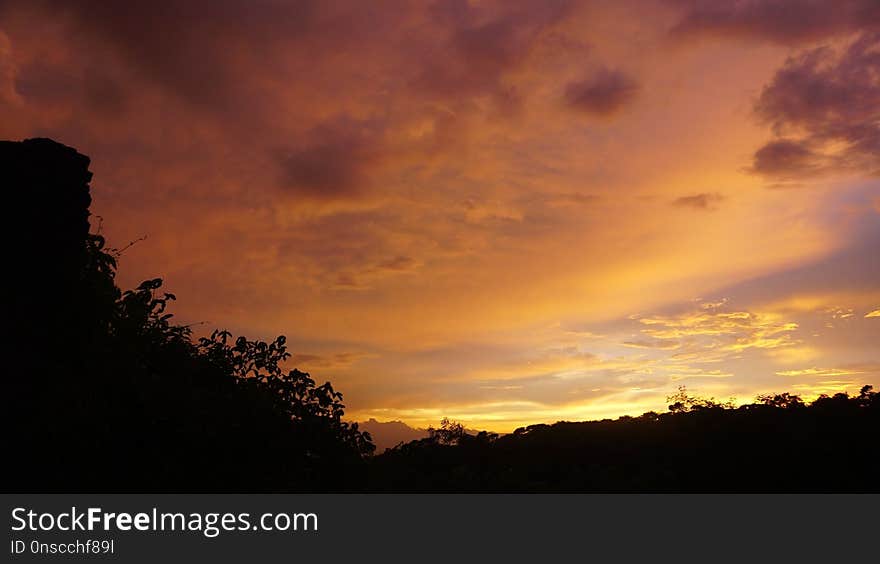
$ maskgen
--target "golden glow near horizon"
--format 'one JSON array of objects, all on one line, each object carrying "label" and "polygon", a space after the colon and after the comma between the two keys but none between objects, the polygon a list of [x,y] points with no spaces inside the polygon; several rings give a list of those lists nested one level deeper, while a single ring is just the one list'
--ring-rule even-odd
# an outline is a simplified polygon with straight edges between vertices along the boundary
[{"label": "golden glow near horizon", "polygon": [[[293,364],[343,391],[351,419],[401,420],[423,428],[449,416],[471,427],[505,432],[532,423],[612,417],[665,409],[665,397],[682,384],[700,395],[749,401],[758,393],[792,391],[808,397],[877,383],[880,372],[880,185],[870,139],[880,138],[878,64],[867,55],[880,44],[863,22],[819,17],[772,26],[740,5],[712,10],[667,1],[559,2],[323,3],[301,10],[295,2],[216,10],[201,0],[178,4],[176,10],[116,9],[72,1],[59,11],[42,2],[11,2],[0,10],[0,138],[51,136],[92,157],[93,214],[102,216],[104,233],[116,247],[146,235],[121,258],[119,281],[125,287],[158,275],[178,297],[177,320],[264,338],[284,333],[295,352]],[[810,3],[820,17],[831,4]],[[804,88],[827,89],[807,98]]]}]

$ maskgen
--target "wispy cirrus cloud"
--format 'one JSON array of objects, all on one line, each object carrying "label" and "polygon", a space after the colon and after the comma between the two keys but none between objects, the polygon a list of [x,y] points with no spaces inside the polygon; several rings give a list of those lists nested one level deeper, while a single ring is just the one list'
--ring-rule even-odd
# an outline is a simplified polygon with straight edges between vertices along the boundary
[{"label": "wispy cirrus cloud", "polygon": [[699,338],[714,338],[722,350],[739,351],[751,348],[774,348],[794,345],[789,334],[799,328],[796,323],[786,321],[771,313],[757,313],[746,311],[711,311],[701,310],[675,316],[653,316],[640,318],[639,322],[645,326],[642,332],[653,337],[664,339]]},{"label": "wispy cirrus cloud", "polygon": [[848,368],[821,368],[811,367],[811,368],[788,370],[780,371],[776,372],[777,375],[791,377],[804,377],[802,376],[828,378],[844,376],[852,376],[862,374],[866,374],[868,370]]}]

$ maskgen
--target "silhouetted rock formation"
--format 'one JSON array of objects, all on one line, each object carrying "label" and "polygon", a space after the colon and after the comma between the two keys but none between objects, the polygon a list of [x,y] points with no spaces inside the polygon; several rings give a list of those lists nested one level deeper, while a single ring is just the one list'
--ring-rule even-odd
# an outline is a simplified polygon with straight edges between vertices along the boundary
[{"label": "silhouetted rock formation", "polygon": [[0,141],[0,170],[5,188],[3,196],[6,206],[4,221],[8,229],[7,264],[11,271],[5,280],[12,288],[7,312],[9,324],[3,330],[29,331],[29,338],[42,340],[55,336],[69,338],[64,329],[76,323],[78,294],[82,284],[81,276],[86,260],[86,242],[89,232],[90,178],[89,159],[70,148],[48,139],[30,139],[20,143]]}]

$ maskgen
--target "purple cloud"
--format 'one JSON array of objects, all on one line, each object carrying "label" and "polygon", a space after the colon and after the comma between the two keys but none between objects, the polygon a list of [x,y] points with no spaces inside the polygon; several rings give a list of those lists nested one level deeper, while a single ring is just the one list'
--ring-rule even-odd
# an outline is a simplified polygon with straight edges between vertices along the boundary
[{"label": "purple cloud", "polygon": [[809,42],[840,34],[880,28],[880,3],[875,0],[749,0],[743,1],[686,0],[675,2],[687,6],[685,13],[671,31],[672,36],[687,37],[710,35],[756,38],[787,44]]},{"label": "purple cloud", "polygon": [[585,113],[600,116],[612,116],[633,100],[637,93],[639,88],[635,80],[621,71],[603,68],[584,80],[570,83],[565,88],[565,100],[570,107]]},{"label": "purple cloud", "polygon": [[862,35],[839,53],[826,47],[811,49],[789,58],[762,92],[754,107],[757,117],[772,127],[776,137],[755,153],[752,171],[772,176],[793,177],[825,172],[853,172],[873,175],[880,171],[880,53],[880,33]]}]

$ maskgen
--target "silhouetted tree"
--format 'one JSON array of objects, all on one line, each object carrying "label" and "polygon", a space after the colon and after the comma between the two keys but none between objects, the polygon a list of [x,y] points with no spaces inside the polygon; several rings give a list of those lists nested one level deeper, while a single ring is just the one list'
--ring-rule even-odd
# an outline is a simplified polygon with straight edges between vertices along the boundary
[{"label": "silhouetted tree", "polygon": [[776,394],[759,395],[756,399],[759,403],[773,407],[784,408],[800,408],[805,406],[804,402],[799,396],[786,393]]},{"label": "silhouetted tree", "polygon": [[685,386],[681,385],[678,389],[676,393],[666,398],[666,402],[671,402],[667,409],[674,413],[678,413],[704,409],[732,409],[735,405],[735,400],[732,398],[726,402],[719,402],[712,398],[704,398],[690,395]]},{"label": "silhouetted tree", "polygon": [[296,370],[283,371],[282,365],[289,357],[283,336],[270,343],[239,338],[232,343],[228,332],[217,332],[194,343],[189,327],[174,324],[169,308],[176,296],[162,291],[162,279],[147,280],[133,290],[121,291],[114,283],[119,252],[108,248],[100,233],[89,233],[89,160],[72,149],[43,138],[16,143],[0,141],[0,163],[9,210],[10,274],[5,276],[11,301],[2,336],[8,348],[6,411],[12,418],[10,446],[16,457],[10,468],[16,488],[45,491],[182,491],[352,490],[362,488],[366,457],[374,450],[369,435],[343,419],[342,395],[326,383],[317,387],[309,375]]},{"label": "silhouetted tree", "polygon": [[442,418],[439,429],[431,426],[427,429],[429,436],[429,440],[441,445],[457,445],[467,434],[464,427],[461,423],[451,420],[448,418]]},{"label": "silhouetted tree", "polygon": [[225,373],[231,373],[236,377],[240,386],[252,386],[267,390],[276,403],[276,409],[285,415],[299,427],[309,427],[316,433],[327,433],[331,440],[339,443],[364,456],[372,454],[375,449],[369,433],[359,430],[358,424],[343,421],[344,411],[343,394],[334,390],[329,381],[318,387],[309,374],[295,369],[285,372],[281,364],[292,356],[287,352],[286,337],[280,335],[271,343],[250,340],[240,336],[230,345],[232,335],[227,331],[216,330],[209,336],[199,339],[198,351]]}]

